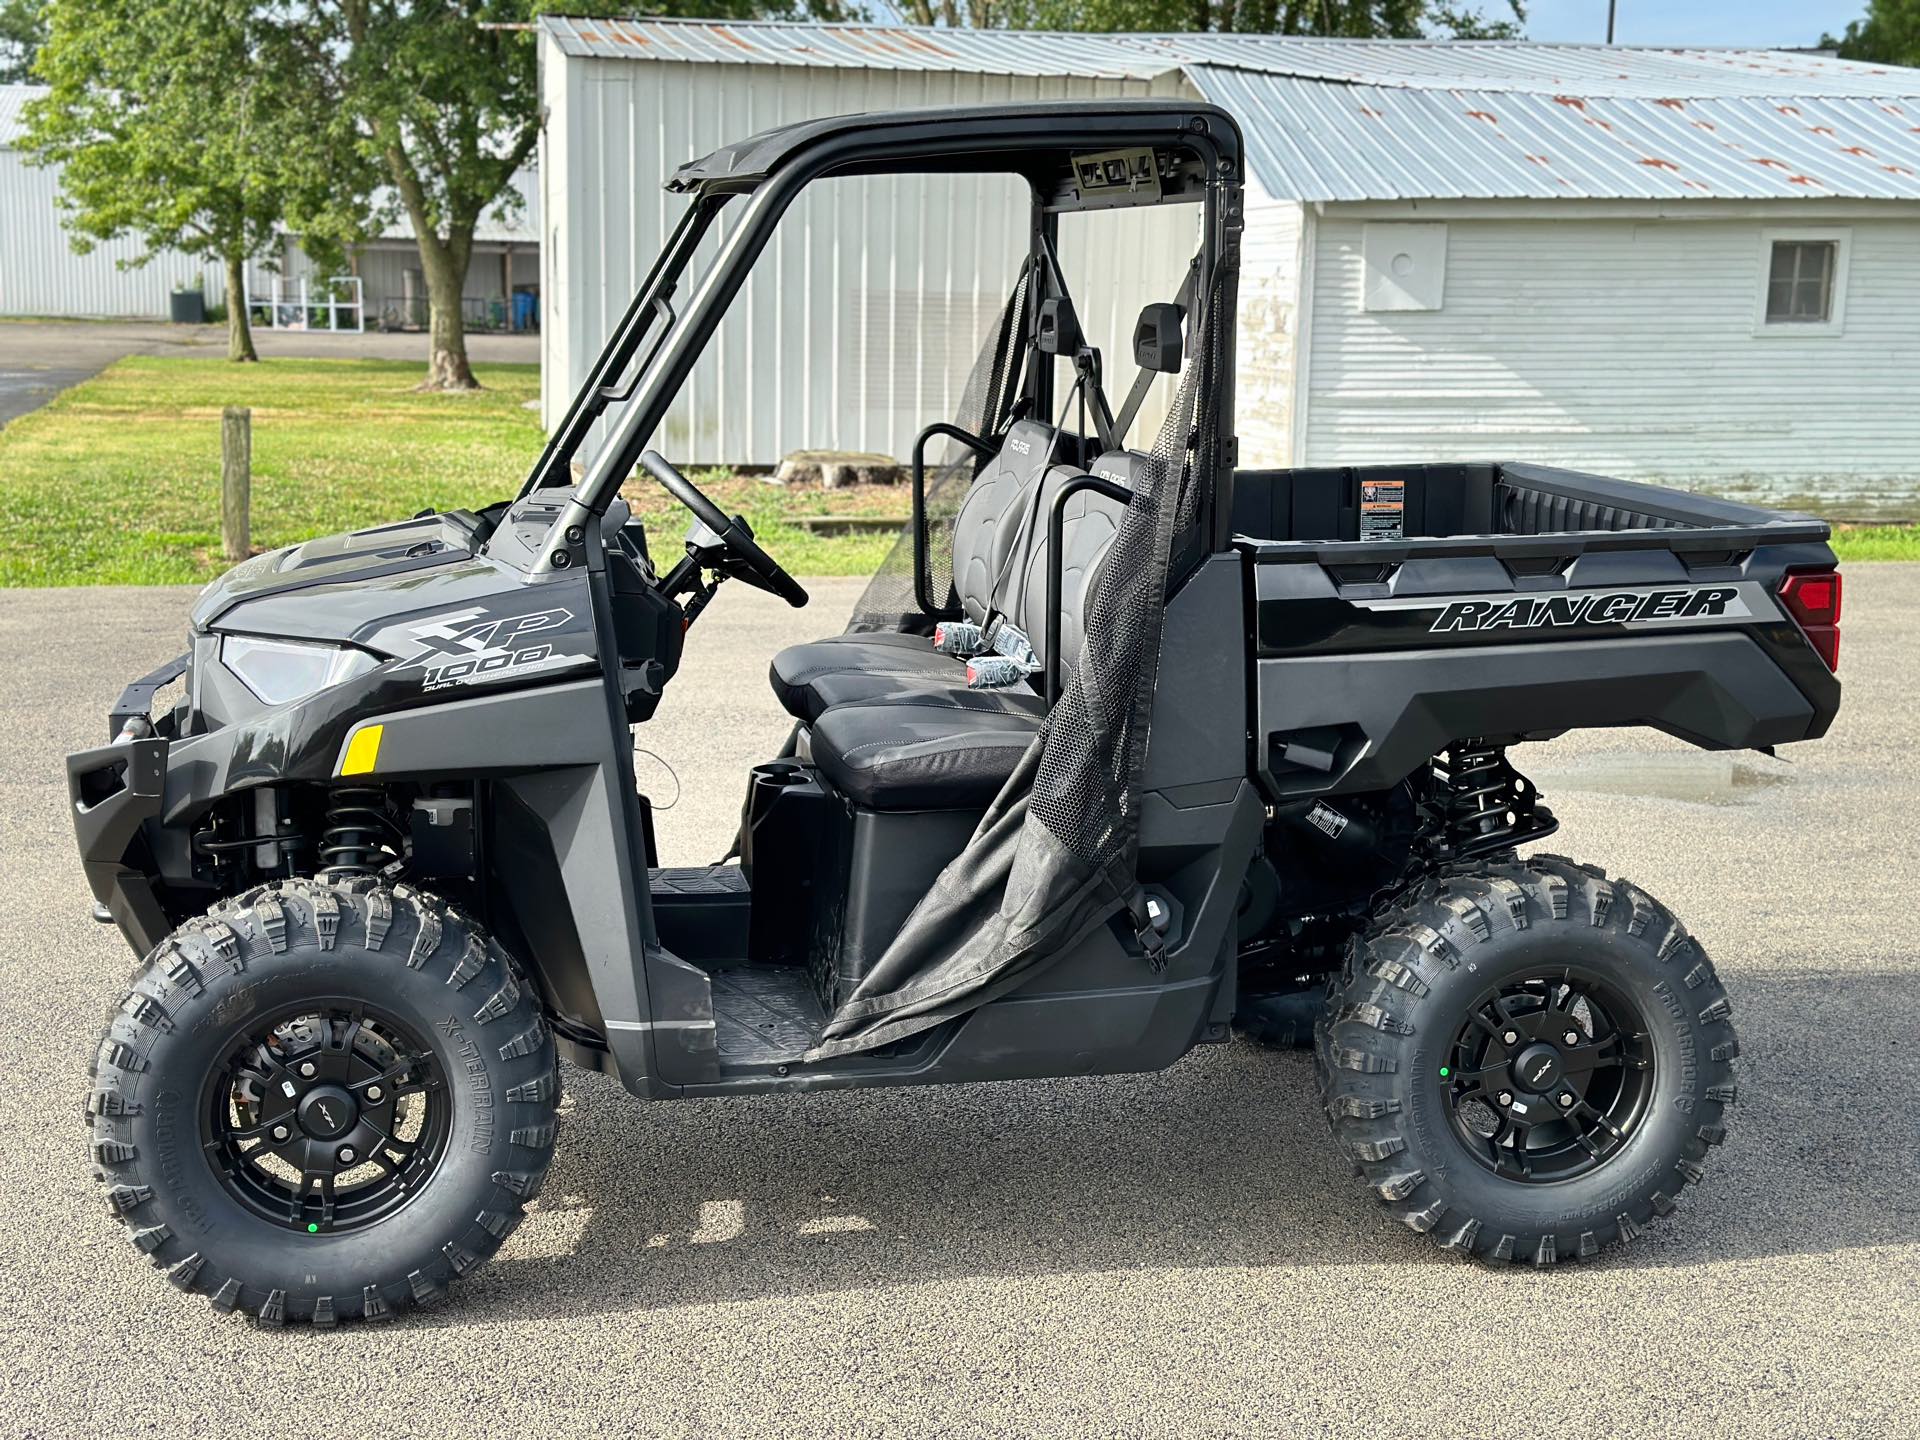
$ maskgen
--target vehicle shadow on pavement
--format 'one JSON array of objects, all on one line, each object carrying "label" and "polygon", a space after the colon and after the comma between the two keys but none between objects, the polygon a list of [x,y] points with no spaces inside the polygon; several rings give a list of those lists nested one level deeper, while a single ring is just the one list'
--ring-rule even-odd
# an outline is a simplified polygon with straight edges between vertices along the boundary
[{"label": "vehicle shadow on pavement", "polygon": [[[1163,1074],[1055,1082],[642,1105],[605,1078],[570,1070],[558,1157],[538,1205],[497,1261],[419,1324],[493,1324],[502,1313],[551,1317],[637,1311],[988,1277],[1368,1264],[1462,1265],[1378,1211],[1332,1148],[1314,1100],[1309,1060],[1241,1044],[1200,1053]],[[1746,1028],[1736,1127],[1700,1186],[1687,1187],[1679,1212],[1630,1248],[1561,1272],[1569,1278],[1628,1267],[1688,1267],[1784,1254],[1816,1253],[1920,1240],[1920,1207],[1911,1197],[1913,1129],[1903,1106],[1920,1085],[1920,1067],[1894,1035],[1913,981],[1909,974],[1834,971],[1735,980]]]}]

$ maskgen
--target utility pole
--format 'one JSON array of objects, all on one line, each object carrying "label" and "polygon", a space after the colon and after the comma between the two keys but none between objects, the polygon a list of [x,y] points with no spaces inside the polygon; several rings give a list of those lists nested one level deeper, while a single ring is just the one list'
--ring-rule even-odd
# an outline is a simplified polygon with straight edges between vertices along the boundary
[{"label": "utility pole", "polygon": [[1615,42],[1615,25],[1617,0],[1609,0],[1607,26],[1606,43],[1612,46]]}]

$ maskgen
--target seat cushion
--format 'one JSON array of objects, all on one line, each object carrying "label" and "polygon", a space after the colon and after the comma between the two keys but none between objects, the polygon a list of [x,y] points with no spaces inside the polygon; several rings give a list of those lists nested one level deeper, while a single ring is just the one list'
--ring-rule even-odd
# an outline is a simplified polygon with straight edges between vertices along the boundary
[{"label": "seat cushion", "polygon": [[808,687],[810,700],[816,708],[814,715],[802,717],[811,720],[838,706],[864,704],[958,703],[965,709],[979,711],[993,710],[1039,718],[1046,708],[1042,696],[1029,685],[1021,684],[1001,688],[972,690],[965,687],[963,663],[956,661],[952,675],[935,678],[856,671],[837,672],[817,676]]},{"label": "seat cushion", "polygon": [[842,705],[826,710],[812,727],[809,744],[813,763],[835,789],[860,806],[877,810],[984,809],[1001,789],[1038,730],[1038,717],[974,707],[970,691],[941,701]]},{"label": "seat cushion", "polygon": [[[1011,426],[998,452],[973,479],[954,522],[952,558],[953,581],[963,612],[977,624],[995,614],[1013,614],[1032,536],[1037,492],[1042,475],[1070,438],[1057,427],[1026,419]],[[963,661],[933,653],[929,637],[889,632],[854,632],[784,649],[773,659],[769,680],[783,707],[798,720],[813,721],[832,704],[938,694],[965,686]],[[1026,711],[1024,700],[985,707]],[[821,685],[828,676],[846,677],[844,683]]]},{"label": "seat cushion", "polygon": [[809,721],[818,716],[828,703],[817,693],[817,682],[829,675],[851,674],[896,680],[916,680],[930,686],[964,684],[964,672],[957,659],[934,652],[930,637],[889,632],[875,632],[835,636],[785,648],[776,654],[770,668],[770,682],[778,700],[796,718]]}]

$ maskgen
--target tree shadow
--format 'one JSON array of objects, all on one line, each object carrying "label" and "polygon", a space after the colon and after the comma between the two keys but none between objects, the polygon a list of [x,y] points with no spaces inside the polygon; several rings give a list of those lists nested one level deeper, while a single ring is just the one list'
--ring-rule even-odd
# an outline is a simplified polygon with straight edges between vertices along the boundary
[{"label": "tree shadow", "polygon": [[[1330,1144],[1316,1104],[1308,1058],[1239,1044],[1200,1052],[1163,1074],[1024,1084],[872,1091],[645,1106],[602,1077],[571,1071],[559,1155],[537,1208],[500,1258],[416,1324],[491,1324],[504,1313],[585,1316],[986,1277],[1049,1276],[1110,1270],[1462,1264],[1391,1220],[1373,1204]],[[1920,1207],[1911,1196],[1918,1063],[1903,1034],[1916,1017],[1907,973],[1832,970],[1734,981],[1744,1049],[1732,1137],[1672,1220],[1658,1223],[1643,1241],[1576,1270],[1670,1267],[1914,1242],[1920,1238]]]}]

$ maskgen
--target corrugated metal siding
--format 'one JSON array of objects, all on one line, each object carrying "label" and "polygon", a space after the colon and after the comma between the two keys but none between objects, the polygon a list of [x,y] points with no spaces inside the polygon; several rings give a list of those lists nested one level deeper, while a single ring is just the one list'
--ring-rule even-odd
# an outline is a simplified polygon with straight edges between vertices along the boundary
[{"label": "corrugated metal siding", "polygon": [[[136,239],[103,242],[85,256],[74,253],[58,221],[59,168],[35,169],[13,145],[21,138],[24,105],[46,92],[44,86],[0,85],[0,257],[0,314],[122,318],[165,318],[174,284],[200,274],[209,304],[224,296],[224,267],[174,252],[164,252],[139,269],[120,268],[145,253]],[[497,207],[483,216],[474,237],[480,245],[511,242],[530,247],[539,241],[539,179],[533,169],[523,169],[513,177],[521,207],[503,218]],[[370,302],[406,265],[390,254],[372,250],[361,259]],[[468,297],[487,298],[500,293],[498,253],[476,257],[466,290]],[[310,271],[297,244],[288,247],[288,278]],[[404,217],[383,233],[392,240],[411,241],[412,231]],[[272,279],[255,263],[255,294],[265,295]],[[517,266],[515,283],[529,283],[537,277]]]},{"label": "corrugated metal siding", "polygon": [[[1457,89],[1392,89],[1196,67],[1188,72],[1203,94],[1236,115],[1247,138],[1249,169],[1274,193],[1311,201],[1429,198],[1658,199],[1839,197],[1861,199],[1920,199],[1920,103],[1866,98],[1607,98]],[[1920,74],[1907,71],[1911,92],[1920,93]]]},{"label": "corrugated metal siding", "polygon": [[[1362,313],[1361,220],[1330,211],[1317,224],[1306,464],[1512,457],[1767,497],[1812,496],[1849,513],[1873,513],[1883,500],[1909,507],[1920,456],[1920,408],[1913,403],[1913,376],[1920,365],[1920,220],[1825,221],[1820,206],[1803,205],[1760,220],[1450,220],[1444,309],[1431,312]],[[1753,334],[1761,274],[1761,228],[1846,223],[1852,239],[1843,334]]]},{"label": "corrugated metal siding", "polygon": [[[1003,300],[1024,250],[1025,191],[1006,177],[893,176],[829,181],[811,188],[785,218],[654,442],[681,464],[772,464],[796,448],[830,448],[906,455],[919,428],[952,414],[979,341]],[[567,61],[548,52],[544,86],[550,115],[542,164],[547,200],[544,410],[549,426],[557,420],[686,202],[659,189],[672,167],[738,136],[815,115],[917,106],[1154,93],[1146,83],[937,73]],[[1142,227],[1138,243],[1103,252],[1123,277],[1138,277],[1131,304],[1172,295],[1193,248],[1193,216],[1173,211]],[[1133,319],[1089,313],[1089,331],[1124,336]],[[1131,364],[1117,357],[1113,365],[1122,385],[1131,379]],[[1090,274],[1081,282],[1089,296],[1107,283]]]},{"label": "corrugated metal siding", "polygon": [[21,153],[0,147],[0,213],[6,217],[0,228],[0,314],[121,318],[165,317],[174,284],[200,276],[209,304],[225,295],[222,267],[173,252],[162,253],[141,268],[121,269],[141,257],[145,249],[136,241],[125,239],[102,243],[86,255],[75,254],[60,223],[57,206],[58,170],[30,168]]},{"label": "corrugated metal siding", "polygon": [[1247,187],[1239,291],[1236,380],[1236,410],[1241,464],[1248,468],[1284,467],[1292,463],[1292,402],[1301,344],[1300,279],[1304,208],[1298,202],[1273,198],[1257,185]]}]

